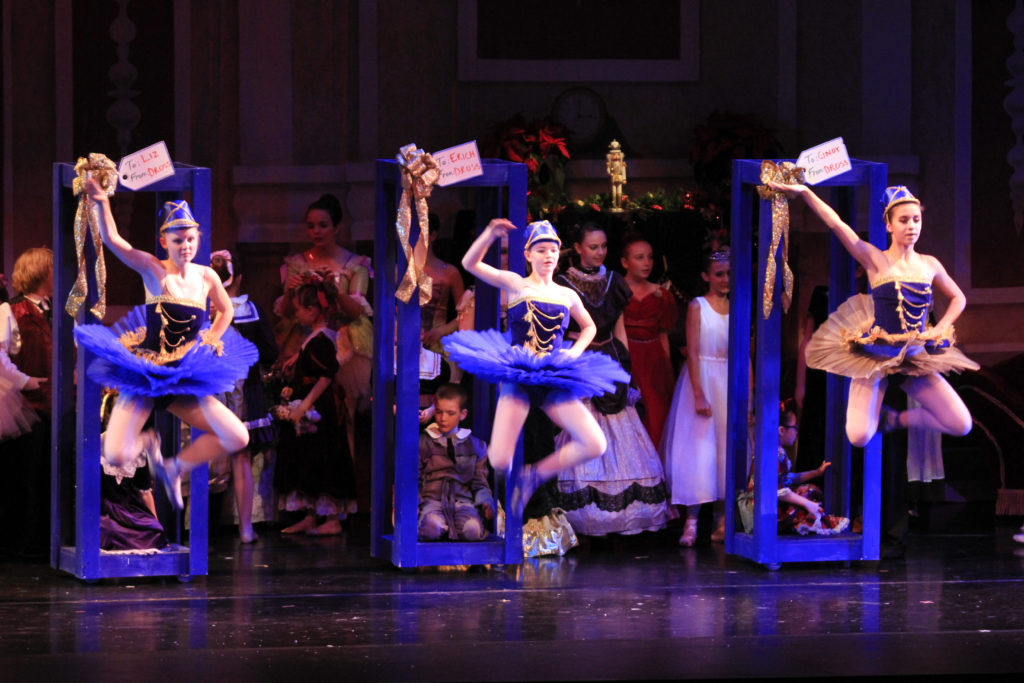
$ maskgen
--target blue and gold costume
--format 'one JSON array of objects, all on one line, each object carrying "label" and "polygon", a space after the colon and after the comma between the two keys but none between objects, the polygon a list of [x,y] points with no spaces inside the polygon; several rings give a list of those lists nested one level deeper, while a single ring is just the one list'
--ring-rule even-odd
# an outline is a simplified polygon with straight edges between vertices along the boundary
[{"label": "blue and gold costume", "polygon": [[[167,407],[179,395],[203,396],[229,392],[237,381],[246,377],[250,366],[258,359],[258,350],[230,326],[218,341],[211,344],[203,341],[203,334],[209,327],[206,301],[191,300],[171,295],[161,280],[161,292],[156,295],[148,294],[144,305],[133,308],[110,328],[97,324],[77,326],[73,333],[78,344],[99,356],[86,370],[92,380],[125,395],[154,398],[158,407]],[[162,219],[160,233],[199,227],[186,200],[166,201],[161,210]]]},{"label": "blue and gold costume", "polygon": [[501,394],[515,393],[541,405],[604,394],[615,390],[615,382],[629,382],[629,375],[609,356],[587,350],[575,358],[562,348],[563,337],[569,322],[569,308],[564,302],[533,295],[525,295],[508,302],[508,336],[496,330],[454,332],[441,340],[450,357],[463,369],[491,382],[501,382]]},{"label": "blue and gold costume", "polygon": [[[818,329],[808,343],[805,354],[807,366],[856,379],[880,379],[890,375],[920,376],[936,373],[959,372],[966,369],[975,370],[980,366],[954,347],[954,333],[951,325],[942,338],[921,340],[920,335],[928,330],[928,317],[932,304],[932,282],[935,274],[919,267],[904,268],[896,265],[872,282],[870,295],[855,295],[842,304]],[[888,222],[892,210],[903,203],[921,204],[907,187],[902,185],[885,188],[881,202],[883,215]]]},{"label": "blue and gold costume", "polygon": [[932,282],[927,273],[890,275],[872,282],[870,295],[855,295],[842,304],[813,335],[806,349],[807,366],[849,377],[876,379],[895,374],[914,376],[979,369],[977,364],[955,348],[952,326],[943,338],[923,341],[918,336],[928,329],[927,321],[932,302]]}]

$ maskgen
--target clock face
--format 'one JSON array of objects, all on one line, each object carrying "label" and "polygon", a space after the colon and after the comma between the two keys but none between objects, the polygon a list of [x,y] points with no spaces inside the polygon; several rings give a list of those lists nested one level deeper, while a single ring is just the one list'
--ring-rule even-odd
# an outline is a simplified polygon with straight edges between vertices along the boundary
[{"label": "clock face", "polygon": [[566,126],[570,131],[572,141],[581,146],[587,146],[594,142],[605,126],[607,115],[605,104],[599,94],[589,88],[575,87],[565,91],[557,97],[552,107],[552,119]]}]

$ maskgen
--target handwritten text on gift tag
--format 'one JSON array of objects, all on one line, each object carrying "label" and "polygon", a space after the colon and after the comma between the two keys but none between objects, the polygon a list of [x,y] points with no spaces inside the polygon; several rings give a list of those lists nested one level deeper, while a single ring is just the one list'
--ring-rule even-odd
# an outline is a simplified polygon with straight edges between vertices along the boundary
[{"label": "handwritten text on gift tag", "polygon": [[797,165],[805,169],[804,175],[806,184],[813,185],[851,170],[852,166],[842,136],[834,139],[801,152],[797,160]]},{"label": "handwritten text on gift tag", "polygon": [[441,174],[437,184],[442,187],[463,181],[483,174],[480,157],[476,141],[471,141],[433,153],[431,156],[438,165]]},{"label": "handwritten text on gift tag", "polygon": [[175,172],[173,163],[168,153],[165,143],[161,141],[132,154],[125,156],[120,162],[118,169],[120,184],[132,190],[137,190],[169,176],[173,176]]}]

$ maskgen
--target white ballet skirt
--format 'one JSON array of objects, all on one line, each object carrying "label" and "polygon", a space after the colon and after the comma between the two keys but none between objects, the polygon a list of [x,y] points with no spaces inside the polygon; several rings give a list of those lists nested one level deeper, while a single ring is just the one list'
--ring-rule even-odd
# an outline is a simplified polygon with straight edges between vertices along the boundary
[{"label": "white ballet skirt", "polygon": [[700,330],[699,349],[690,349],[690,357],[698,356],[704,396],[713,411],[710,419],[696,414],[693,391],[688,368],[685,364],[678,379],[662,439],[661,452],[664,460],[671,504],[692,505],[726,499],[726,448],[728,396],[728,339],[729,315],[716,313],[704,297],[697,297],[700,308]]},{"label": "white ballet skirt", "polygon": [[17,437],[29,431],[32,425],[40,418],[21,393],[21,388],[25,377],[10,360],[6,352],[0,350],[0,441]]}]

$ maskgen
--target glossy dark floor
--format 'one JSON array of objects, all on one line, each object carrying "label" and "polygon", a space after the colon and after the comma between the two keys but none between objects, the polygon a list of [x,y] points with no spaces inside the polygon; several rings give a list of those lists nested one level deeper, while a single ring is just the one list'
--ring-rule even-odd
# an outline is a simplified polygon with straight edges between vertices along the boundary
[{"label": "glossy dark floor", "polygon": [[912,535],[904,559],[852,565],[787,565],[773,573],[709,546],[686,550],[673,544],[678,533],[585,542],[564,558],[533,560],[518,568],[444,572],[401,572],[369,558],[367,534],[357,529],[339,538],[290,538],[266,529],[259,544],[241,547],[229,534],[213,539],[209,576],[186,584],[173,579],[120,580],[88,585],[39,563],[5,560],[0,566],[0,680],[148,681],[153,680],[437,680],[614,679],[917,675],[984,673],[1004,675],[1024,670],[1024,549],[1009,538],[1016,529],[1005,521],[991,535]]}]

